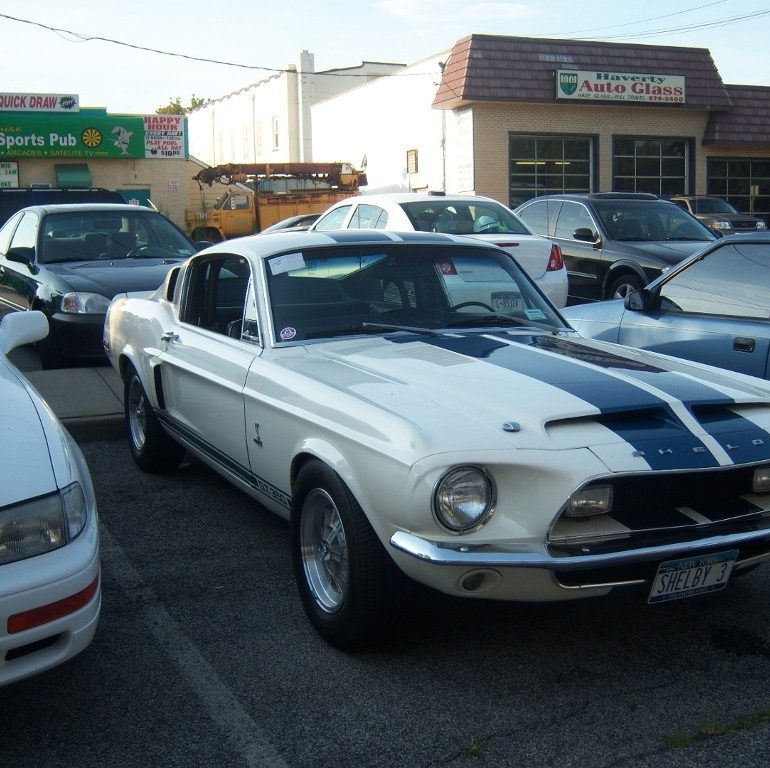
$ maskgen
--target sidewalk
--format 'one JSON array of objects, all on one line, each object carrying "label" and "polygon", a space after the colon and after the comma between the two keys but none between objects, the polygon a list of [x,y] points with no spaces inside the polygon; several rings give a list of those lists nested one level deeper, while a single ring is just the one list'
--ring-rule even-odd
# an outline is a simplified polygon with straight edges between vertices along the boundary
[{"label": "sidewalk", "polygon": [[123,393],[123,384],[117,372],[108,366],[89,368],[72,368],[52,370],[25,370],[25,375],[69,431],[78,440],[87,441],[122,437],[125,433],[122,397]]}]

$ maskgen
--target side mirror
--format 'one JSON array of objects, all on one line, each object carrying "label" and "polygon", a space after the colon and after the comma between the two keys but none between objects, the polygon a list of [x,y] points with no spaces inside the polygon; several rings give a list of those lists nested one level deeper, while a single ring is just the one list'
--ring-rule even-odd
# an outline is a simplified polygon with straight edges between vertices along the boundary
[{"label": "side mirror", "polygon": [[652,306],[654,299],[654,294],[646,288],[644,288],[627,294],[624,300],[624,304],[625,308],[631,311],[648,311]]},{"label": "side mirror", "polygon": [[23,247],[17,246],[9,249],[5,255],[7,260],[25,265],[29,268],[31,272],[36,273],[37,269],[35,262],[35,249],[32,247]]},{"label": "side mirror", "polygon": [[599,239],[590,228],[577,228],[573,233],[573,239],[584,242],[588,242],[596,244],[600,241]]},{"label": "side mirror", "polygon": [[4,316],[0,326],[0,352],[7,354],[15,348],[41,340],[47,336],[49,329],[47,317],[39,310],[12,312]]}]

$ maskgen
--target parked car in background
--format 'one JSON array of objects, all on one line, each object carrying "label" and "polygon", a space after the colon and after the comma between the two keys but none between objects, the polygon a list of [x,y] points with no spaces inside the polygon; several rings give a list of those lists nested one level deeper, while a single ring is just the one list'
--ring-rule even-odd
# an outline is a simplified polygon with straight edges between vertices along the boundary
[{"label": "parked car in background", "polygon": [[729,202],[718,197],[710,196],[686,196],[682,195],[669,198],[674,203],[690,213],[719,236],[767,229],[766,222],[762,219],[739,211]]},{"label": "parked car in background", "polygon": [[622,297],[642,287],[683,258],[704,248],[717,237],[710,230],[673,203],[651,194],[637,193],[553,194],[535,198],[516,208],[517,215],[536,233],[548,237],[560,246],[569,276],[569,303]]},{"label": "parked car in background", "polygon": [[310,213],[291,216],[261,230],[260,234],[265,234],[280,231],[302,231],[308,229],[320,217],[321,213]]},{"label": "parked car in background", "polygon": [[565,309],[562,314],[581,335],[672,355],[764,378],[770,378],[770,234],[730,235],[718,241],[701,253],[684,261],[640,291],[619,300],[573,306]]},{"label": "parked car in background", "polygon": [[75,361],[105,361],[102,345],[102,330],[105,312],[111,299],[122,293],[149,292],[161,284],[170,267],[192,255],[198,247],[178,228],[162,214],[144,207],[125,204],[95,204],[30,206],[14,214],[0,230],[0,315],[13,311],[40,309],[49,318],[50,334],[38,344],[42,367],[57,368]]},{"label": "parked car in background", "polygon": [[745,572],[770,556],[770,386],[768,382],[612,344],[578,338],[507,252],[473,238],[417,232],[397,233],[368,230],[257,235],[219,243],[172,270],[163,287],[150,297],[114,299],[105,322],[105,346],[123,380],[128,444],[139,467],[150,472],[172,472],[187,449],[270,510],[289,520],[295,578],[307,616],[322,637],[347,650],[378,642],[396,626],[407,577],[456,597],[540,601],[601,597],[619,589],[639,590],[652,605],[721,589],[733,573]]},{"label": "parked car in background", "polygon": [[508,209],[497,201],[486,197],[432,193],[392,193],[348,198],[330,207],[310,228],[317,231],[328,231],[334,229],[382,229],[390,231],[411,231],[436,232],[469,236],[494,244],[510,253],[533,279],[554,306],[563,308],[567,300],[567,274],[559,247],[537,236]]},{"label": "parked car in background", "polygon": [[47,331],[47,319],[41,312],[8,314],[0,323],[0,421],[3,438],[0,442],[1,481],[0,486],[0,686],[28,677],[65,662],[86,648],[94,636],[100,614],[101,596],[97,509],[89,471],[78,446],[18,370],[6,358],[13,348],[39,340]]}]

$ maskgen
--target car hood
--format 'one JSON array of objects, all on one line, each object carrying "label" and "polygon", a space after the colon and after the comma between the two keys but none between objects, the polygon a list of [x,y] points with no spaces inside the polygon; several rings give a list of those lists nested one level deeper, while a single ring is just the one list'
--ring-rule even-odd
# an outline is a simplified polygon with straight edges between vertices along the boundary
[{"label": "car hood", "polygon": [[49,272],[68,285],[73,291],[97,293],[110,299],[121,293],[130,293],[150,291],[161,285],[171,267],[185,260],[184,258],[139,258],[106,261],[82,261],[50,264],[46,266]]},{"label": "car hood", "polygon": [[712,241],[674,241],[632,242],[626,241],[618,243],[626,253],[632,254],[641,252],[667,265],[673,265],[679,263],[683,258],[707,248]]},{"label": "car hood", "polygon": [[0,484],[0,508],[27,499],[53,492],[57,488],[47,437],[42,425],[37,403],[13,370],[0,359],[0,464],[3,478]]},{"label": "car hood", "polygon": [[[341,340],[304,347],[299,355],[289,354],[283,363],[300,376],[310,377],[306,396],[315,401],[319,419],[328,403],[341,430],[357,412],[357,419],[386,434],[394,446],[410,442],[415,453],[524,449],[556,450],[589,448],[613,471],[637,470],[640,456],[652,467],[674,469],[717,466],[734,462],[726,444],[741,444],[740,460],[770,460],[770,403],[770,387],[765,382],[621,346],[565,335],[501,332],[456,334],[432,337],[398,336],[373,339]],[[378,415],[359,410],[356,399],[376,407]],[[751,405],[750,416],[739,415]],[[337,394],[331,396],[324,386],[333,388]]]}]

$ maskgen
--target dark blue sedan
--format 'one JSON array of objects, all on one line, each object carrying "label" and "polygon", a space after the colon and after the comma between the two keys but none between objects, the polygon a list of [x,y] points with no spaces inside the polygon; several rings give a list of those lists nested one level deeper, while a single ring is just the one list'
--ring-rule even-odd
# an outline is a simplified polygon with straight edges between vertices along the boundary
[{"label": "dark blue sedan", "polygon": [[162,214],[144,207],[124,204],[94,204],[31,205],[14,214],[0,229],[0,316],[12,311],[41,310],[48,317],[50,332],[38,345],[43,368],[61,367],[73,361],[106,362],[102,342],[104,319],[109,302],[118,295],[150,292],[160,286],[171,267],[195,253],[199,246]]},{"label": "dark blue sedan", "polygon": [[763,378],[770,378],[770,234],[729,235],[669,270],[644,288],[620,300],[572,306],[560,311],[569,323],[583,336],[650,350],[713,365]]}]

